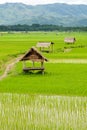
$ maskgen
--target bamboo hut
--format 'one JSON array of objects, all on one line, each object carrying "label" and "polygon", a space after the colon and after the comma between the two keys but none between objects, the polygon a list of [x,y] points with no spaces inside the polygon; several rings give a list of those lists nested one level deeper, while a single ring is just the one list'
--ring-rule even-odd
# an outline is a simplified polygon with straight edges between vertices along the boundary
[{"label": "bamboo hut", "polygon": [[52,42],[38,42],[36,46],[36,47],[40,49],[40,51],[51,52],[53,52],[53,47],[54,43]]},{"label": "bamboo hut", "polygon": [[70,44],[74,44],[76,40],[75,37],[66,37],[64,40],[65,43]]},{"label": "bamboo hut", "polygon": [[[20,61],[23,61],[23,71],[26,72],[37,70],[42,72],[43,74],[45,69],[44,66],[44,61],[49,61],[43,56],[42,55],[39,51],[38,52],[36,48],[32,47],[21,59]],[[28,60],[32,61],[32,67],[26,67],[26,61]],[[35,62],[40,62],[41,64],[41,66],[39,67],[35,67]]]}]

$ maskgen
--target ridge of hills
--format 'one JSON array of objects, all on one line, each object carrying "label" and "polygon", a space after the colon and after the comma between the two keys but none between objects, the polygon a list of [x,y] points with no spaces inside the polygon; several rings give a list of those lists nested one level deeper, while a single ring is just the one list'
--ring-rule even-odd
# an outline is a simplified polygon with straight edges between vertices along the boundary
[{"label": "ridge of hills", "polygon": [[12,25],[19,24],[23,25],[24,24],[31,25],[36,23],[39,24],[49,24],[63,26],[87,26],[87,5],[82,5],[84,4],[78,5],[72,5],[56,3],[52,4],[41,5],[31,6],[33,5],[28,5],[21,3],[6,3],[4,4],[0,4],[0,25]]}]

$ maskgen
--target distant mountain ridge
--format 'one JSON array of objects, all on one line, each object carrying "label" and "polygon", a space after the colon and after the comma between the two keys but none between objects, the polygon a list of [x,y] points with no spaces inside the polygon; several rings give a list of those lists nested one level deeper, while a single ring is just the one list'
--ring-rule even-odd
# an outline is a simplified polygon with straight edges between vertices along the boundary
[{"label": "distant mountain ridge", "polygon": [[38,5],[35,6],[23,4],[24,3],[7,3],[3,4],[0,4],[0,25],[7,25],[24,24],[29,24],[27,25],[36,24],[51,24],[55,25],[70,26],[87,26],[87,5],[72,5],[56,3],[54,4]]}]

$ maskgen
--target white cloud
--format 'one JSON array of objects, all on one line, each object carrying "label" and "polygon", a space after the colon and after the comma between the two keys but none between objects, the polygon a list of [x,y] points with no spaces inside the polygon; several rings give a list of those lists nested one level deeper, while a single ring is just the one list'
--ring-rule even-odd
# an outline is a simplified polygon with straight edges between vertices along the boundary
[{"label": "white cloud", "polygon": [[27,4],[33,5],[40,4],[54,3],[62,3],[75,4],[87,4],[87,0],[2,0],[1,2],[0,0],[1,5],[3,3],[9,2],[12,3],[17,2],[21,2]]},{"label": "white cloud", "polygon": [[72,4],[87,4],[87,0],[62,0],[60,1],[63,2],[65,1],[65,3]]}]

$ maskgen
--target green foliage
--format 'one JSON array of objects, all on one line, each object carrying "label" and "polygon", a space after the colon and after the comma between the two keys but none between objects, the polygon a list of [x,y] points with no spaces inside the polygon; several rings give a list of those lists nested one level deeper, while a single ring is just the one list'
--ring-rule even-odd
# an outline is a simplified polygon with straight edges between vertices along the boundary
[{"label": "green foliage", "polygon": [[10,26],[6,25],[8,26],[4,25],[1,25],[0,27],[0,31],[8,31],[8,33],[11,33],[11,31],[25,31],[25,33],[28,33],[28,31],[78,31],[76,32],[81,31],[87,31],[87,26],[83,27],[84,26],[80,27],[67,27],[55,25],[51,25],[53,24],[49,25],[45,24],[46,25],[35,24],[29,25],[25,24],[23,25],[20,24],[16,25],[8,25]]}]

